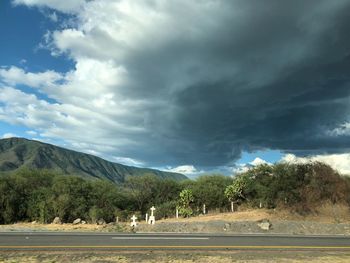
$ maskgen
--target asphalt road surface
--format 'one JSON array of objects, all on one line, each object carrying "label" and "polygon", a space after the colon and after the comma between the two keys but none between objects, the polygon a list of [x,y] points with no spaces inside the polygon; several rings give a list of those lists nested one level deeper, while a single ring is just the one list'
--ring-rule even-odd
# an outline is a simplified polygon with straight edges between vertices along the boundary
[{"label": "asphalt road surface", "polygon": [[76,233],[42,232],[0,232],[0,250],[99,250],[103,249],[112,250],[138,250],[142,249],[163,250],[181,249],[196,250],[224,250],[228,249],[233,250],[264,250],[268,249],[273,250],[328,250],[350,251],[350,237],[336,236],[295,236],[273,235],[231,235],[209,234],[133,234],[107,233]]}]

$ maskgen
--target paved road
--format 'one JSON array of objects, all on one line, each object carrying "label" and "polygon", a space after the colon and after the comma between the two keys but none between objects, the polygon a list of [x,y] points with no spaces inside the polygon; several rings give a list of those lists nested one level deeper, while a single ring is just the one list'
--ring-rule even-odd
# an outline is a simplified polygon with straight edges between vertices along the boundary
[{"label": "paved road", "polygon": [[73,250],[82,249],[116,249],[123,250],[158,249],[162,250],[175,249],[193,249],[197,250],[204,249],[237,249],[235,250],[247,249],[300,250],[343,250],[350,251],[350,238],[339,236],[301,236],[253,235],[185,234],[148,234],[84,233],[32,232],[2,232],[0,235],[0,250],[64,250],[69,249]]}]

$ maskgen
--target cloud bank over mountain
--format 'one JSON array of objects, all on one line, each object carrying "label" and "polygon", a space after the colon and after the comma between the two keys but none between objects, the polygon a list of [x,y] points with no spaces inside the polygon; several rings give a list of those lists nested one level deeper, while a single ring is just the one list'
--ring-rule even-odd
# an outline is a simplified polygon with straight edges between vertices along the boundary
[{"label": "cloud bank over mountain", "polygon": [[[350,147],[350,71],[350,1],[276,1],[211,0],[193,1],[184,0],[174,1],[159,0],[119,1],[100,0],[86,1],[14,0],[14,6],[36,7],[48,12],[67,15],[70,20],[62,23],[54,30],[47,32],[42,43],[54,57],[64,57],[74,63],[74,68],[67,72],[48,70],[36,72],[10,65],[0,67],[0,120],[13,124],[22,125],[46,138],[59,138],[75,148],[150,166],[184,167],[187,171],[232,165],[241,155],[242,151],[272,149],[301,156],[328,153],[347,153]],[[28,86],[30,91],[21,89],[22,85]]]}]

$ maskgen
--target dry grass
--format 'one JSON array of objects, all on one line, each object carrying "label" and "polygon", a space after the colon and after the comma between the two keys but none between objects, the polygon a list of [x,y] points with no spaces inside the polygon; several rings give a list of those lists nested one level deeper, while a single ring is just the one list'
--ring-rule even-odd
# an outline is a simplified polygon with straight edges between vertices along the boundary
[{"label": "dry grass", "polygon": [[[164,222],[168,223],[177,222],[205,222],[221,220],[224,221],[258,221],[264,219],[268,219],[272,221],[282,221],[286,220],[295,221],[306,221],[324,223],[350,223],[350,215],[349,206],[338,204],[333,205],[328,203],[318,208],[318,212],[304,216],[289,211],[291,210],[283,209],[245,209],[232,213],[216,213],[187,218],[173,218],[160,220],[157,222]],[[65,224],[57,225],[59,224],[18,223],[9,225],[0,225],[0,231],[26,231],[30,230],[37,231],[57,231],[106,232],[112,231],[117,232],[130,231],[129,222],[124,222],[114,226],[90,224],[81,225]],[[142,221],[139,223],[143,224],[146,223]]]},{"label": "dry grass", "polygon": [[289,210],[285,209],[251,209],[247,208],[233,213],[215,213],[206,215],[202,215],[197,217],[185,218],[178,218],[180,219],[173,218],[161,220],[159,222],[205,222],[217,220],[230,221],[256,221],[264,219],[274,220],[281,221],[285,220],[300,221],[310,221],[324,223],[350,223],[350,211],[348,205],[338,204],[331,204],[327,203],[318,208],[317,212],[304,216],[294,213]]}]

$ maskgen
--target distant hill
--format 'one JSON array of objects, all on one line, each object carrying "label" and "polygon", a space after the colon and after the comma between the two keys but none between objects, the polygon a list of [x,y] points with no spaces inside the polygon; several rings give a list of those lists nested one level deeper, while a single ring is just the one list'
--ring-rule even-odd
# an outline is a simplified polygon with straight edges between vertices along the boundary
[{"label": "distant hill", "polygon": [[49,144],[22,138],[9,138],[0,140],[0,172],[11,172],[22,168],[39,169],[47,169],[55,171],[62,174],[72,175],[76,175],[84,177],[107,179],[116,183],[122,183],[127,176],[141,176],[147,174],[152,174],[160,178],[168,178],[176,180],[184,180],[188,177],[178,173],[165,172],[153,169],[133,167],[107,161],[101,158],[87,154],[70,150]]}]

